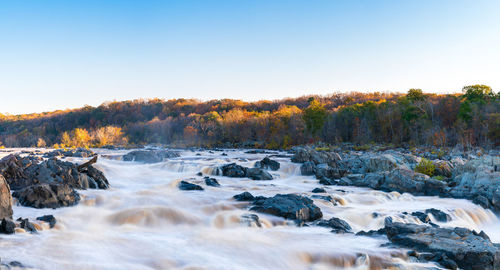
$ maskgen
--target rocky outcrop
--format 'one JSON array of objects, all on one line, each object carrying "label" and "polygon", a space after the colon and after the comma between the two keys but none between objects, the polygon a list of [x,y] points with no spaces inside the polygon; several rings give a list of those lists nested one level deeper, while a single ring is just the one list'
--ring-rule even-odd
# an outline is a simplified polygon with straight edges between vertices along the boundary
[{"label": "rocky outcrop", "polygon": [[491,270],[500,268],[500,253],[484,232],[478,233],[465,228],[457,228],[452,229],[431,227],[425,225],[409,224],[394,222],[388,217],[385,223],[385,231],[388,238],[393,244],[412,249],[419,252],[425,252],[432,253],[430,259],[446,265],[448,267],[453,266],[453,262],[462,269],[471,270],[482,269]]},{"label": "rocky outcrop", "polygon": [[257,161],[255,164],[255,168],[259,168],[263,169],[276,171],[279,170],[280,166],[280,163],[274,160],[272,160],[268,157],[266,157],[260,161]]},{"label": "rocky outcrop", "polygon": [[204,190],[201,186],[185,181],[180,181],[179,185],[178,183],[178,188],[181,190]]},{"label": "rocky outcrop", "polygon": [[258,168],[250,168],[244,167],[235,163],[230,163],[232,164],[228,164],[221,167],[220,170],[221,171],[223,176],[231,177],[236,178],[246,178],[244,177],[250,178],[254,180],[271,180],[273,179],[272,175],[265,170]]},{"label": "rocky outcrop", "polygon": [[11,218],[13,213],[12,206],[12,201],[11,192],[8,184],[4,177],[0,174],[0,219],[9,218]]},{"label": "rocky outcrop", "polygon": [[431,178],[426,175],[415,172],[411,170],[399,168],[388,172],[380,173],[369,173],[365,175],[360,174],[354,175],[349,175],[341,179],[340,184],[345,185],[350,185],[368,187],[379,190],[388,191],[397,191],[401,193],[407,192],[416,195],[420,195],[437,196],[447,194],[447,183],[442,181]]},{"label": "rocky outcrop", "polygon": [[75,190],[69,186],[64,184],[40,184],[26,187],[26,188],[15,191],[12,195],[18,199],[20,204],[24,206],[32,207],[37,208],[55,208],[75,205],[79,202],[80,198],[79,194]]},{"label": "rocky outcrop", "polygon": [[253,206],[250,210],[273,215],[301,222],[308,221],[312,221],[322,218],[322,211],[315,205],[311,199],[295,194],[278,194],[273,197],[257,199],[253,201]]},{"label": "rocky outcrop", "polygon": [[102,189],[108,189],[109,183],[105,176],[101,172],[90,165],[79,171],[77,164],[59,160],[55,158],[44,160],[34,156],[22,157],[18,155],[9,155],[0,160],[0,172],[6,179],[12,190],[19,190],[33,185],[42,184],[64,184],[77,189],[97,188]]},{"label": "rocky outcrop", "polygon": [[73,149],[67,150],[59,149],[48,152],[43,155],[43,157],[47,158],[60,157],[74,157],[87,158],[96,155],[93,151],[83,148],[76,148],[78,149]]},{"label": "rocky outcrop", "polygon": [[133,161],[147,163],[154,163],[161,162],[167,159],[172,158],[180,157],[180,154],[178,152],[167,150],[135,150],[128,153],[122,157],[122,160],[127,161]]}]

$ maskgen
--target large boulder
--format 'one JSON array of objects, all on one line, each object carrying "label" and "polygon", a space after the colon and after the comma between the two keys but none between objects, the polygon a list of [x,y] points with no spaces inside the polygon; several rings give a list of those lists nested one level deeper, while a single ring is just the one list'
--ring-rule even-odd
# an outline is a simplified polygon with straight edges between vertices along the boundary
[{"label": "large boulder", "polygon": [[274,160],[272,160],[267,157],[266,157],[260,161],[258,161],[255,163],[255,167],[258,168],[270,170],[277,171],[275,170],[279,170],[280,166],[280,163]]},{"label": "large boulder", "polygon": [[79,202],[80,198],[79,194],[72,188],[68,185],[59,184],[41,184],[30,186],[25,188],[14,192],[13,195],[14,197],[18,198],[20,204],[24,206],[32,207],[37,208],[55,208],[75,205]]},{"label": "large boulder", "polygon": [[278,194],[273,197],[267,198],[261,198],[257,199],[253,202],[253,206],[250,210],[269,214],[301,222],[308,221],[313,221],[319,219],[323,216],[320,208],[315,205],[311,199],[295,194]]},{"label": "large boulder", "polygon": [[235,178],[243,178],[247,177],[252,179],[255,180],[272,180],[273,178],[271,174],[265,170],[258,168],[250,168],[244,167],[235,163],[230,163],[232,164],[227,164],[222,166],[219,171],[221,171],[223,176],[225,176]]},{"label": "large boulder", "polygon": [[122,160],[127,161],[132,161],[148,163],[155,163],[164,161],[165,159],[172,158],[180,157],[180,154],[178,152],[167,150],[135,150],[128,153],[122,157]]},{"label": "large boulder", "polygon": [[451,265],[448,260],[455,262],[461,269],[472,270],[477,270],[482,269],[487,270],[500,269],[500,254],[495,246],[483,232],[477,233],[465,228],[437,228],[424,225],[409,224],[394,222],[388,217],[385,224],[385,231],[389,240],[394,244],[404,247],[414,249],[415,251],[432,253],[432,260],[440,262],[444,261],[447,265]]},{"label": "large boulder", "polygon": [[297,163],[303,163],[311,160],[314,164],[318,164],[325,163],[329,165],[335,164],[342,159],[341,158],[340,155],[334,152],[317,151],[309,147],[298,147],[295,149],[295,153],[291,159],[292,162]]},{"label": "large boulder", "polygon": [[0,174],[0,219],[7,218],[11,218],[13,213],[12,206],[12,201],[11,192],[8,184],[4,177]]}]

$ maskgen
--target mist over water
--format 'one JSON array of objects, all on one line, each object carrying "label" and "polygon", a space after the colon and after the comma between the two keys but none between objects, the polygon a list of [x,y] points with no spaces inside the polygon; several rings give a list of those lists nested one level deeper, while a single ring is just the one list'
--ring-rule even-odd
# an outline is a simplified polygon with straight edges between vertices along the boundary
[{"label": "mist over water", "polygon": [[[233,178],[214,176],[222,187],[208,187],[197,173],[214,174],[218,166],[233,162],[250,167],[267,155],[261,154],[246,154],[242,151],[227,150],[224,157],[221,152],[182,152],[181,156],[161,163],[149,164],[122,161],[118,158],[124,151],[96,150],[101,155],[95,167],[104,172],[111,185],[110,190],[92,190],[80,191],[83,200],[76,206],[56,209],[38,209],[14,206],[14,218],[23,217],[32,220],[41,215],[53,214],[59,222],[54,229],[45,229],[36,234],[22,233],[1,236],[0,242],[1,258],[6,261],[17,260],[26,265],[41,269],[345,269],[369,269],[381,261],[397,262],[401,269],[418,269],[436,265],[412,263],[406,259],[405,250],[381,246],[388,239],[357,236],[353,234],[335,234],[322,227],[297,227],[294,223],[278,217],[257,213],[261,222],[261,228],[241,216],[251,213],[245,203],[235,201],[232,196],[248,190],[254,195],[271,196],[280,193],[295,193],[310,197],[312,188],[323,187],[336,203],[314,198],[314,203],[321,208],[325,219],[336,217],[346,220],[355,232],[380,229],[386,216],[391,216],[395,221],[421,223],[417,218],[404,214],[436,207],[453,217],[449,223],[440,223],[431,215],[432,222],[444,227],[458,226],[486,232],[493,242],[500,242],[500,221],[492,212],[465,200],[413,196],[409,194],[390,193],[363,188],[338,186],[321,186],[313,176],[301,176],[298,164],[291,163],[289,158],[273,158],[281,163],[281,169],[271,173],[275,179],[271,181],[255,181],[245,178]],[[203,186],[204,191],[182,191],[176,186],[182,179]],[[83,160],[74,158],[69,160],[79,162]]]}]

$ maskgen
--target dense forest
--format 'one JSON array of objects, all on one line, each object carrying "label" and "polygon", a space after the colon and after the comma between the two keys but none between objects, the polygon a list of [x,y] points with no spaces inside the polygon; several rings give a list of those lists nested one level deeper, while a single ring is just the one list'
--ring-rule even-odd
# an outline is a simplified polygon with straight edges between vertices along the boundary
[{"label": "dense forest", "polygon": [[479,146],[489,148],[500,145],[500,93],[495,94],[490,87],[483,85],[465,86],[461,94],[425,94],[419,89],[410,89],[406,94],[390,93],[337,93],[326,96],[308,96],[271,101],[246,102],[239,100],[213,100],[204,102],[192,99],[180,99],[166,100],[158,99],[108,102],[96,107],[87,106],[77,109],[36,114],[14,115],[0,115],[0,144],[7,147],[43,146],[67,147],[158,144],[177,146],[287,148],[294,145],[317,142],[332,144],[347,142],[363,145],[373,143],[390,144],[396,146],[452,146],[460,144],[466,147]]}]

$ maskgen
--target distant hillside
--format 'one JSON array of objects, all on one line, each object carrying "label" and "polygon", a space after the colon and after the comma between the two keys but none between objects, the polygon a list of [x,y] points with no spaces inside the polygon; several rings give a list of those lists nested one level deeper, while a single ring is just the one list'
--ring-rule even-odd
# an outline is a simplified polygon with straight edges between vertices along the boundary
[{"label": "distant hillside", "polygon": [[326,96],[308,96],[271,101],[246,102],[239,100],[213,100],[205,102],[189,99],[162,100],[158,99],[108,102],[96,107],[87,106],[77,109],[36,114],[16,115],[0,115],[0,142],[6,147],[33,146],[102,146],[114,144],[148,144],[155,143],[182,146],[232,146],[284,148],[294,145],[320,141],[333,144],[343,142],[350,142],[358,144],[381,143],[397,145],[425,145],[446,146],[460,143],[466,146],[478,146],[491,147],[500,144],[500,98],[486,85],[465,86],[462,94],[439,95],[422,93],[420,89],[411,89],[407,94],[363,93],[334,94]]}]

